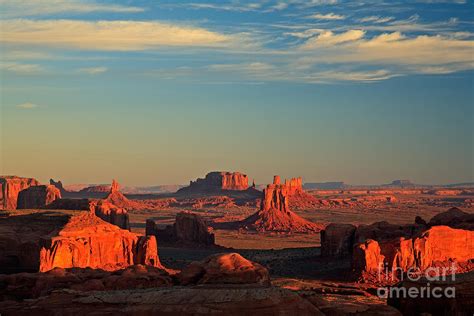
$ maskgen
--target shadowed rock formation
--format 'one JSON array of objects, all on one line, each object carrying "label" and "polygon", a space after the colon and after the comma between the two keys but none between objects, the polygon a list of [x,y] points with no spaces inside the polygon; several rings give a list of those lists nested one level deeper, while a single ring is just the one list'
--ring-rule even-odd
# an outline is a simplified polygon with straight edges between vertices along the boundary
[{"label": "shadowed rock formation", "polygon": [[246,259],[239,254],[235,253],[227,253],[213,255],[201,261],[192,263],[181,271],[178,275],[181,284],[185,285],[192,284],[252,284],[266,286],[270,285],[269,271],[259,264],[250,261]]},{"label": "shadowed rock formation", "polygon": [[19,192],[31,186],[36,186],[40,184],[36,179],[32,178],[26,178],[14,176],[4,176],[0,178],[0,208],[6,210],[13,210],[17,208],[17,201]]},{"label": "shadowed rock formation", "polygon": [[350,255],[351,253],[352,246],[354,242],[354,235],[356,228],[354,225],[348,224],[329,224],[321,233],[321,255],[325,257],[338,257]]},{"label": "shadowed rock formation", "polygon": [[[441,289],[435,294],[438,296],[438,293],[451,293],[451,298],[444,294],[437,297],[425,295],[423,296],[417,295],[413,297],[408,295],[396,297],[395,295],[389,296],[387,301],[388,305],[393,306],[400,310],[403,314],[408,316],[423,315],[471,315],[474,310],[474,272],[470,272],[462,275],[456,275],[455,280],[450,277],[445,280],[440,280],[436,281],[424,279],[416,281],[405,280],[395,286],[402,290],[417,289],[420,294],[422,288],[434,288]],[[449,288],[452,288],[447,292],[445,290]],[[453,298],[452,292],[455,294]]]},{"label": "shadowed rock formation", "polygon": [[156,239],[152,237],[144,237],[119,228],[114,225],[105,222],[90,212],[78,211],[52,211],[30,212],[23,212],[10,213],[8,217],[0,219],[0,271],[4,272],[23,271],[47,271],[57,267],[67,268],[78,267],[83,268],[87,267],[112,271],[136,264],[147,264],[157,267],[161,267],[157,252]]},{"label": "shadowed rock formation", "polygon": [[52,185],[56,187],[60,192],[62,196],[65,194],[69,193],[68,192],[64,187],[61,181],[55,182],[57,181],[53,181],[55,180],[53,179],[48,180],[50,181],[50,185]]},{"label": "shadowed rock formation", "polygon": [[176,215],[176,219],[174,224],[163,229],[158,228],[153,220],[148,219],[146,223],[146,236],[150,235],[155,236],[160,242],[171,243],[179,243],[192,245],[215,246],[215,237],[211,229],[202,218],[202,217],[197,214],[186,212],[181,212]]},{"label": "shadowed rock formation", "polygon": [[52,185],[38,185],[30,187],[19,192],[18,196],[17,205],[17,209],[36,209],[43,208],[51,204],[56,200],[61,198],[61,193],[59,189]]},{"label": "shadowed rock formation", "polygon": [[280,178],[275,175],[273,184],[269,184],[264,190],[260,208],[260,210],[241,222],[243,226],[260,231],[294,232],[306,233],[311,232],[319,232],[323,226],[313,223],[302,218],[290,210],[289,205],[290,190],[286,184],[280,184]]}]

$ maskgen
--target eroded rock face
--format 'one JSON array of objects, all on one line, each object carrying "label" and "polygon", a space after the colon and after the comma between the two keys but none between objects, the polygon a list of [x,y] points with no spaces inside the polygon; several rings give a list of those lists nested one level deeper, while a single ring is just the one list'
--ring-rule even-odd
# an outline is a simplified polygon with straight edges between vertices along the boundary
[{"label": "eroded rock face", "polygon": [[191,181],[189,186],[178,190],[178,193],[187,193],[200,192],[204,193],[209,192],[215,192],[225,190],[241,191],[249,189],[248,182],[248,176],[239,172],[211,172],[206,175],[205,179],[199,178],[195,181]]},{"label": "eroded rock face", "polygon": [[120,269],[136,264],[146,264],[157,267],[161,267],[156,250],[156,241],[153,236],[143,237],[117,227],[104,221],[87,211],[21,211],[23,212],[11,213],[7,218],[0,218],[0,270],[5,272],[26,271],[48,271],[56,267],[67,268],[75,267],[101,269],[109,271]]},{"label": "eroded rock face", "polygon": [[[152,253],[156,250],[156,240],[152,241],[149,240],[140,242],[140,238],[145,238],[121,229],[114,225],[107,223],[90,213],[82,213],[82,214],[72,217],[64,227],[58,232],[57,236],[51,238],[40,250],[40,272],[48,271],[56,267],[65,268],[79,267],[81,268],[90,267],[95,269],[99,268],[104,270],[111,271],[119,269],[136,264],[145,264],[145,259],[153,266],[157,267],[161,266],[157,256]],[[151,245],[154,249],[147,249],[143,246]]]},{"label": "eroded rock face", "polygon": [[19,192],[30,187],[39,185],[39,183],[36,179],[32,178],[27,178],[12,176],[4,176],[0,178],[0,208],[7,210],[13,210],[17,208],[17,201]]},{"label": "eroded rock face", "polygon": [[377,222],[370,225],[361,225],[356,228],[352,225],[330,224],[321,235],[321,254],[327,257],[352,256],[352,267],[355,275],[370,282],[376,282],[380,271],[389,277],[384,276],[384,280],[396,281],[403,271],[411,270],[422,272],[434,267],[445,266],[453,264],[458,273],[473,270],[474,265],[470,263],[474,258],[474,230],[470,229],[473,222],[472,215],[454,208],[434,216],[428,224],[418,217],[415,224],[397,225],[384,222]]},{"label": "eroded rock face", "polygon": [[302,182],[302,178],[300,177],[296,178],[293,178],[289,180],[285,180],[285,184],[288,190],[289,195],[293,195],[297,194],[302,193],[304,192]]},{"label": "eroded rock face", "polygon": [[188,267],[184,268],[178,276],[180,283],[184,285],[193,284],[251,284],[269,286],[270,282],[269,274],[268,270],[259,264],[250,261],[246,259],[239,254],[235,253],[226,253],[213,255],[201,261],[191,263]]},{"label": "eroded rock face", "polygon": [[146,235],[151,235],[156,236],[158,240],[171,243],[180,243],[192,245],[198,245],[211,246],[215,244],[215,237],[211,229],[202,218],[200,215],[189,212],[181,212],[176,215],[176,220],[173,226],[169,226],[164,229],[159,229],[156,225],[153,220],[147,220],[146,227]]},{"label": "eroded rock face", "polygon": [[117,181],[113,180],[111,185],[109,194],[108,194],[104,200],[118,207],[125,208],[133,208],[133,207],[135,203],[131,201],[123,195],[120,191],[120,187]]},{"label": "eroded rock face", "polygon": [[321,255],[325,257],[336,257],[347,256],[351,254],[354,241],[354,237],[356,229],[355,225],[347,224],[329,224],[321,233]]},{"label": "eroded rock face", "polygon": [[64,187],[61,181],[57,181],[57,183],[54,179],[50,179],[50,185],[52,185],[56,187],[60,191],[61,195],[63,195],[67,193],[67,191]]},{"label": "eroded rock face", "polygon": [[118,207],[111,203],[104,200],[100,200],[96,201],[89,202],[89,210],[94,214],[103,220],[107,222],[117,226],[123,229],[130,230],[129,217],[127,210],[123,208]]},{"label": "eroded rock face", "polygon": [[39,185],[35,186],[32,186],[19,192],[18,196],[17,205],[17,209],[37,209],[46,207],[52,203],[56,200],[61,198],[61,193],[59,189],[52,185]]},{"label": "eroded rock face", "polygon": [[243,221],[242,225],[246,227],[254,229],[258,231],[298,232],[304,233],[313,232],[319,232],[324,226],[313,223],[302,218],[290,210],[289,203],[290,194],[287,185],[277,184],[281,181],[277,175],[274,179],[274,183],[269,185],[264,189],[261,203],[260,210]]}]

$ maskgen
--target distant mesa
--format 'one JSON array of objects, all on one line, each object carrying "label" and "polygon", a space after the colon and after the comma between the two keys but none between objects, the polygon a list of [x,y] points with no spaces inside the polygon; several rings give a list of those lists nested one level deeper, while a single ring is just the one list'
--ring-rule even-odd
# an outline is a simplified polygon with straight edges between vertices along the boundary
[{"label": "distant mesa", "polygon": [[38,185],[36,186],[32,186],[19,192],[17,202],[17,209],[37,209],[44,208],[52,203],[56,200],[61,198],[61,192],[56,186],[52,185]]},{"label": "distant mesa", "polygon": [[390,186],[401,187],[410,187],[415,186],[410,180],[406,180],[406,179],[404,180],[395,180],[391,182]]},{"label": "distant mesa", "polygon": [[79,193],[106,193],[110,191],[112,186],[103,184],[104,185],[96,185],[87,187],[80,190]]},{"label": "distant mesa", "polygon": [[343,182],[328,182],[314,183],[310,182],[312,183],[304,183],[303,188],[306,190],[341,190],[347,188],[347,185]]},{"label": "distant mesa", "polygon": [[17,204],[18,196],[19,192],[32,186],[36,186],[40,184],[36,179],[32,178],[28,178],[13,176],[0,176],[0,208],[6,210],[14,210],[17,208]]},{"label": "distant mesa", "polygon": [[293,232],[304,233],[319,232],[323,226],[304,219],[290,210],[289,203],[289,199],[292,195],[297,193],[301,189],[301,178],[293,179],[282,184],[279,176],[275,176],[273,184],[269,184],[264,190],[262,199],[259,211],[242,221],[242,225],[246,228],[254,229],[263,232],[285,232],[289,233]]},{"label": "distant mesa", "polygon": [[232,190],[233,191],[243,191],[249,189],[248,180],[248,176],[239,172],[216,172],[218,171],[208,173],[205,178],[199,178],[195,181],[191,181],[188,187],[181,188],[177,193],[201,193]]},{"label": "distant mesa", "polygon": [[189,212],[181,212],[176,215],[175,223],[164,228],[165,229],[159,229],[154,220],[148,219],[146,222],[146,236],[155,236],[160,242],[169,243],[175,243],[192,246],[215,246],[215,237],[212,232],[212,228],[208,226],[202,217],[197,214]]}]

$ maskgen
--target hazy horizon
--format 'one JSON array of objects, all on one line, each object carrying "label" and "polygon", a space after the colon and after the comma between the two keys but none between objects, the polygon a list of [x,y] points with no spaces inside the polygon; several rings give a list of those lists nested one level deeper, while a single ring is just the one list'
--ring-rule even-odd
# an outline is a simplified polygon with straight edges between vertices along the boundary
[{"label": "hazy horizon", "polygon": [[214,170],[242,171],[258,183],[269,183],[275,173],[285,178],[302,176],[305,182],[343,181],[349,184],[384,184],[396,179],[408,179],[421,185],[474,182],[474,27],[471,1],[410,1],[394,3],[381,1],[351,2],[338,0],[318,1],[171,1],[47,0],[39,2],[7,1],[0,2],[0,114],[1,118],[0,173],[37,178],[45,183],[50,178],[66,183],[109,183],[113,177],[126,186],[143,186],[165,184],[185,184]]}]

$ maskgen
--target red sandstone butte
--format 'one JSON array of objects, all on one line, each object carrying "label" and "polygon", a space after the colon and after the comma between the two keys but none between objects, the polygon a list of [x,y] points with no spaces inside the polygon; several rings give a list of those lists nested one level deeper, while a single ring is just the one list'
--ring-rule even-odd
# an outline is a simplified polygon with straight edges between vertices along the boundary
[{"label": "red sandstone butte", "polygon": [[195,181],[191,181],[189,186],[178,190],[178,193],[203,192],[215,192],[224,190],[243,191],[249,189],[248,182],[248,176],[239,172],[209,172],[204,179],[199,178]]},{"label": "red sandstone butte", "polygon": [[263,197],[261,203],[260,210],[243,221],[242,224],[247,227],[253,228],[258,231],[296,232],[304,233],[313,232],[319,232],[324,226],[309,221],[302,218],[298,215],[290,210],[289,203],[290,192],[286,184],[280,184],[280,178],[275,175],[273,184],[269,184],[263,191]]},{"label": "red sandstone butte", "polygon": [[112,180],[112,186],[111,184],[109,193],[104,200],[111,203],[116,206],[118,207],[127,208],[133,208],[133,207],[135,203],[131,201],[123,195],[120,191],[120,187],[117,181],[116,180]]},{"label": "red sandstone butte", "polygon": [[36,179],[32,178],[26,178],[14,176],[2,176],[0,179],[0,208],[7,210],[13,210],[17,208],[17,200],[19,192],[31,186],[39,185],[39,183]]},{"label": "red sandstone butte", "polygon": [[154,236],[140,236],[106,222],[89,212],[83,211],[26,211],[11,213],[6,218],[0,218],[0,272],[47,271],[57,267],[62,268],[90,268],[111,271],[125,268],[131,265],[142,264],[158,267],[162,267],[158,258],[156,240]]},{"label": "red sandstone butte", "polygon": [[61,193],[59,189],[52,185],[39,185],[30,187],[19,192],[18,196],[17,205],[17,209],[36,209],[43,208],[51,204],[56,200],[61,198]]}]

